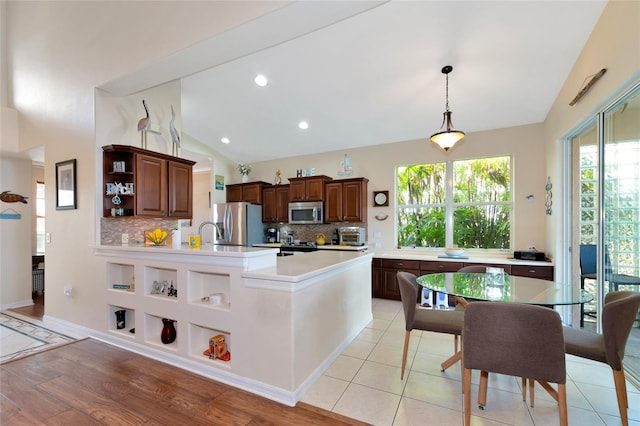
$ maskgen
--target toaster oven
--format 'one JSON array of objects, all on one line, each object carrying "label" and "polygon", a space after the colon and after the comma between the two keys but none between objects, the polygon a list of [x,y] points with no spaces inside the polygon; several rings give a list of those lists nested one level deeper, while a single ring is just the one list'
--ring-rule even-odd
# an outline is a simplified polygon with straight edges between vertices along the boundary
[{"label": "toaster oven", "polygon": [[366,229],[362,227],[339,227],[339,245],[361,246],[366,244]]}]

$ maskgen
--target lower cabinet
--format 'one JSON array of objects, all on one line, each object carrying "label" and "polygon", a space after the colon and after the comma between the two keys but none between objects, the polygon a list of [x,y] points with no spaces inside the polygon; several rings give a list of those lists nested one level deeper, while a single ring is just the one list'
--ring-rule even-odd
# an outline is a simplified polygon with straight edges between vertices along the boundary
[{"label": "lower cabinet", "polygon": [[409,272],[417,276],[435,273],[451,272],[455,272],[465,266],[478,265],[503,268],[506,273],[511,275],[538,278],[552,281],[554,278],[554,268],[552,265],[548,266],[516,265],[493,263],[480,263],[445,261],[436,261],[393,259],[374,258],[372,264],[372,293],[373,297],[377,298],[397,300],[401,300],[400,294],[396,279],[397,272],[402,271]]}]

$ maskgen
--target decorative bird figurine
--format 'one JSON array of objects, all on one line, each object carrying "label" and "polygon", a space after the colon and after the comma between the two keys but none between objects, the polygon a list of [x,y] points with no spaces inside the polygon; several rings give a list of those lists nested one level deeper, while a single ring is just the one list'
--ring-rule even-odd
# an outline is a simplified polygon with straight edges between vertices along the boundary
[{"label": "decorative bird figurine", "polygon": [[138,125],[138,129],[141,133],[141,147],[146,149],[147,145],[147,132],[150,127],[150,119],[148,109],[145,100],[142,100],[146,115],[145,117],[139,120]]},{"label": "decorative bird figurine", "polygon": [[171,118],[169,126],[170,133],[173,144],[172,152],[174,156],[178,156],[178,150],[180,146],[180,137],[179,133],[175,127],[174,123],[176,115],[173,107],[171,104]]}]

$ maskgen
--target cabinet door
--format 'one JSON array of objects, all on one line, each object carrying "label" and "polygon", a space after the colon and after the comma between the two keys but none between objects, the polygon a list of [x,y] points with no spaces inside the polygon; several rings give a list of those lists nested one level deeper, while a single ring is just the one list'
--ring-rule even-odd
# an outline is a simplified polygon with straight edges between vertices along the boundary
[{"label": "cabinet door", "polygon": [[193,214],[193,195],[192,191],[193,185],[193,179],[192,166],[169,161],[168,166],[168,216],[178,218],[191,218]]},{"label": "cabinet door", "polygon": [[396,300],[401,300],[399,288],[397,282],[397,274],[399,271],[403,271],[411,273],[417,276],[420,276],[420,271],[417,269],[395,269],[384,268],[382,273],[383,279],[382,288],[381,290],[382,294],[382,298]]},{"label": "cabinet door", "polygon": [[302,201],[306,201],[306,185],[304,180],[291,180],[289,187],[289,198],[290,202]]},{"label": "cabinet door", "polygon": [[272,223],[277,221],[277,211],[276,188],[274,187],[265,187],[262,192],[262,222],[268,223]]},{"label": "cabinet door", "polygon": [[166,160],[140,154],[136,155],[136,215],[141,216],[159,217],[166,216],[167,202],[167,162]]},{"label": "cabinet door", "polygon": [[324,178],[311,178],[306,181],[306,201],[324,201]]},{"label": "cabinet door", "polygon": [[242,201],[254,204],[262,205],[262,189],[263,187],[261,183],[257,182],[258,183],[247,183],[242,186]]},{"label": "cabinet door", "polygon": [[357,181],[346,181],[342,183],[342,193],[343,203],[342,220],[349,222],[366,222],[367,218],[367,183],[363,180],[359,180]]},{"label": "cabinet door", "polygon": [[242,196],[243,198],[243,189],[241,184],[236,184],[234,185],[227,185],[226,188],[226,201],[229,202],[239,202],[243,201]]},{"label": "cabinet door", "polygon": [[343,195],[342,197],[343,187],[342,183],[336,182],[332,182],[325,185],[325,201],[324,220],[327,222],[339,222],[343,221]]},{"label": "cabinet door", "polygon": [[289,192],[289,185],[281,185],[276,187],[276,222],[288,222],[288,214]]}]

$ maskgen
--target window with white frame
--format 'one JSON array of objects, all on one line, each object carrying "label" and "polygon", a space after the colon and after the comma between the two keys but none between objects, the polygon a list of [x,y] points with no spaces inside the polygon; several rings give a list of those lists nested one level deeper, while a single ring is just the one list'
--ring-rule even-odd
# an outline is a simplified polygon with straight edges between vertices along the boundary
[{"label": "window with white frame", "polygon": [[512,233],[511,228],[513,206],[511,185],[512,179],[512,156],[459,160],[452,160],[445,162],[402,166],[397,168],[397,246],[402,247],[418,247],[437,248],[457,246],[467,248],[510,250]]}]

